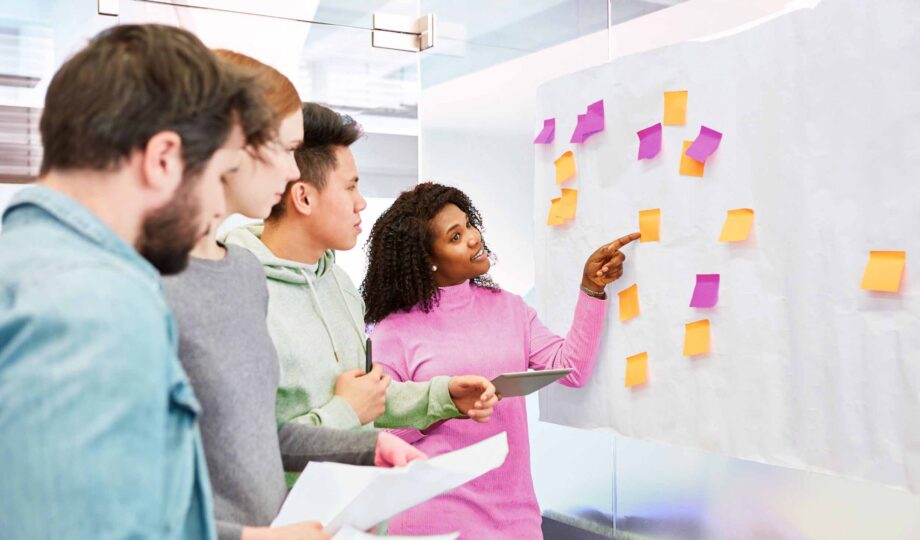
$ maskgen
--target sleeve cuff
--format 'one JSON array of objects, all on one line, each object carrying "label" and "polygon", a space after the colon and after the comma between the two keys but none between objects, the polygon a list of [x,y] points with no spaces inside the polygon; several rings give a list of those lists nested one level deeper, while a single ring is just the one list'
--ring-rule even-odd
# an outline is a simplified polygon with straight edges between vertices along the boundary
[{"label": "sleeve cuff", "polygon": [[320,417],[323,426],[344,429],[353,429],[362,427],[355,411],[347,401],[339,396],[334,396],[331,400],[321,407],[315,410],[316,414]]},{"label": "sleeve cuff", "polygon": [[448,418],[457,418],[463,416],[456,407],[449,392],[449,384],[451,377],[445,376],[436,376],[430,380],[430,392],[431,398],[429,416],[443,419]]}]

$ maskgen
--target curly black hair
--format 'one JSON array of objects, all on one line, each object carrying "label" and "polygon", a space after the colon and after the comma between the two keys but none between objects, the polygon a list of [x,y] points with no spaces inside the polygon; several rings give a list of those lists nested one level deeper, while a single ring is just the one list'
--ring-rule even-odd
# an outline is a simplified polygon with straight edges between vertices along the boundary
[{"label": "curly black hair", "polygon": [[[471,225],[483,231],[482,217],[465,193],[453,187],[427,182],[400,194],[391,207],[381,214],[372,229],[365,247],[367,258],[367,272],[361,287],[361,293],[366,305],[365,321],[369,323],[378,322],[396,311],[407,311],[417,305],[425,312],[429,312],[439,301],[439,292],[431,270],[434,236],[429,223],[443,207],[451,202],[467,215]],[[487,273],[472,279],[473,284],[498,291],[498,286]],[[491,253],[483,239],[483,248],[487,253]]]}]

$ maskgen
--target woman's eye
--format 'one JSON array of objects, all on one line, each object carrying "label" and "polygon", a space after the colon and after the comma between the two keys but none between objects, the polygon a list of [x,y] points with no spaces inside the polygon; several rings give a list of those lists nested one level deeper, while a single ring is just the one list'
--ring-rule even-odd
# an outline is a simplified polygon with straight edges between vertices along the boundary
[{"label": "woman's eye", "polygon": [[458,234],[456,234],[452,237],[452,241],[458,241],[460,239],[460,235]]}]

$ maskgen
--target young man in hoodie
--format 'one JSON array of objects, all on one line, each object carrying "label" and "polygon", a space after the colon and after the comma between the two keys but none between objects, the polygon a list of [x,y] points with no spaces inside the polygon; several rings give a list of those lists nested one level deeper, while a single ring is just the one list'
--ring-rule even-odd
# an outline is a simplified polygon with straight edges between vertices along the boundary
[{"label": "young man in hoodie", "polygon": [[282,366],[277,403],[278,422],[295,422],[341,428],[376,427],[403,427],[423,429],[440,420],[466,416],[477,421],[487,421],[497,400],[492,383],[480,376],[435,377],[429,381],[392,383],[378,365],[365,374],[367,344],[364,328],[364,304],[356,288],[346,273],[335,264],[334,250],[353,249],[361,230],[360,212],[367,206],[358,189],[358,173],[350,147],[363,133],[353,120],[316,103],[304,105],[304,143],[295,154],[301,178],[289,183],[264,225],[243,226],[231,232],[225,242],[247,248],[259,258],[267,275],[269,292],[268,327]]}]

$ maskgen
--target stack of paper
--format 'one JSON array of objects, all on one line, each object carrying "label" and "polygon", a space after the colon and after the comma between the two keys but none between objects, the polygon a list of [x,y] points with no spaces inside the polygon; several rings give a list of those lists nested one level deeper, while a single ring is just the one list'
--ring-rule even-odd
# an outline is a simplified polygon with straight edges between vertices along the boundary
[{"label": "stack of paper", "polygon": [[328,533],[335,534],[347,526],[359,531],[367,530],[388,519],[423,502],[472,480],[502,465],[508,453],[506,433],[502,433],[462,449],[426,460],[417,460],[404,467],[394,468],[366,467],[325,462],[309,463],[293,488],[271,526],[282,526],[305,521],[320,521]]}]

